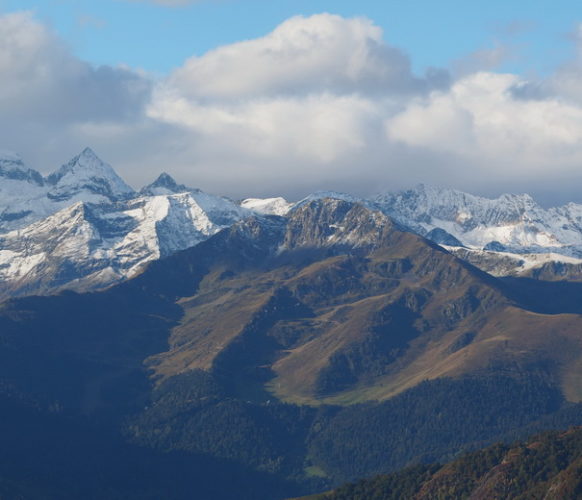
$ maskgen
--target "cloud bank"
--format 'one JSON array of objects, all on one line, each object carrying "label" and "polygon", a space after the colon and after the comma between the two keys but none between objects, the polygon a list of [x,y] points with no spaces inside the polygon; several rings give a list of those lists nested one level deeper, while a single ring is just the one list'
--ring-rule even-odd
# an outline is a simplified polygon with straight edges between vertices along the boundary
[{"label": "cloud bank", "polygon": [[419,182],[447,185],[485,194],[495,194],[501,191],[533,192],[549,203],[582,198],[573,188],[582,176],[582,54],[545,80],[531,81],[518,75],[497,73],[492,69],[505,53],[503,48],[470,55],[454,71],[432,68],[422,75],[414,74],[407,54],[387,42],[382,30],[367,18],[348,19],[329,14],[290,18],[263,37],[224,46],[188,60],[172,73],[158,80],[127,67],[94,67],[76,58],[60,39],[27,12],[0,16],[0,75],[0,110],[1,148],[19,150],[32,166],[53,167],[85,145],[91,145],[135,185],[146,183],[161,170],[169,171],[182,182],[235,197],[282,194],[294,199],[316,189],[337,189],[363,194],[409,186]]}]

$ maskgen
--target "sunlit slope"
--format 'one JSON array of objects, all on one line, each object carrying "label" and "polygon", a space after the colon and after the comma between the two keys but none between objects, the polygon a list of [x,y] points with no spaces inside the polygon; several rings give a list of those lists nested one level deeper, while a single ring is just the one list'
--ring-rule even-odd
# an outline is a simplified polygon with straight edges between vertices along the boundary
[{"label": "sunlit slope", "polygon": [[185,313],[179,325],[172,330],[169,350],[147,360],[157,376],[166,378],[193,369],[212,371],[255,385],[286,401],[313,404],[324,402],[341,404],[388,398],[427,379],[490,372],[519,373],[532,371],[543,374],[550,383],[560,385],[570,400],[580,400],[577,376],[581,352],[582,316],[573,314],[542,314],[537,308],[515,300],[505,285],[464,263],[423,238],[401,230],[387,218],[357,205],[335,200],[316,201],[294,210],[289,220],[278,219],[243,223],[231,230],[232,243],[244,234],[246,243],[224,248],[223,254],[215,256],[195,295],[178,300]]}]

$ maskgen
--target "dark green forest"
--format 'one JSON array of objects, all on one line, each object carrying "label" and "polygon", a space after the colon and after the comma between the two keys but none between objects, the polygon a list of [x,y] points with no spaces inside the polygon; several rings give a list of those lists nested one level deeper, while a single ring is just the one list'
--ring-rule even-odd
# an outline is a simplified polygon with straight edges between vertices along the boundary
[{"label": "dark green forest", "polygon": [[[125,431],[131,441],[146,448],[169,452],[200,453],[241,463],[255,470],[269,473],[298,485],[299,489],[313,490],[355,478],[396,470],[414,464],[428,464],[446,461],[499,440],[509,442],[542,428],[559,428],[582,423],[582,405],[565,404],[558,392],[546,384],[542,377],[531,376],[520,379],[498,376],[428,381],[386,402],[345,407],[324,406],[317,408],[295,406],[276,402],[252,403],[231,397],[215,377],[203,372],[192,372],[172,379],[155,389],[150,407],[126,422]],[[309,474],[317,470],[316,478]]]},{"label": "dark green forest", "polygon": [[304,407],[274,402],[252,403],[232,397],[220,380],[206,373],[195,371],[168,380],[153,390],[151,399],[142,410],[130,416],[118,415],[116,419],[97,420],[63,413],[56,407],[44,409],[30,402],[6,395],[2,399],[2,419],[0,459],[0,490],[5,498],[191,498],[193,489],[203,498],[249,498],[285,498],[320,491],[354,478],[390,472],[412,465],[393,488],[400,497],[434,469],[433,463],[443,463],[467,452],[501,440],[509,444],[520,434],[532,433],[541,428],[560,428],[573,424],[582,424],[582,405],[565,404],[557,393],[535,377],[519,381],[506,377],[448,379],[426,382],[384,403],[343,407],[323,406],[318,408]]}]

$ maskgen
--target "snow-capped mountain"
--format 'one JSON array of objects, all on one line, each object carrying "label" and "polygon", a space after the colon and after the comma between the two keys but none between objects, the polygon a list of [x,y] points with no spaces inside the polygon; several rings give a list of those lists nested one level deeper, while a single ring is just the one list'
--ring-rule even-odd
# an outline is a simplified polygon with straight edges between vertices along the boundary
[{"label": "snow-capped mountain", "polygon": [[45,178],[38,172],[25,166],[21,159],[13,153],[0,153],[0,232],[23,228],[79,201],[98,204],[129,199],[136,196],[136,192],[120,178],[111,166],[100,160],[89,147],[56,171]]},{"label": "snow-capped mountain", "polygon": [[[36,171],[26,167],[20,157],[12,153],[0,152],[0,230],[15,227],[21,227],[48,214],[45,210],[44,205],[50,203],[46,197],[48,190],[41,174]],[[32,215],[35,211],[40,214],[36,216]]]},{"label": "snow-capped mountain", "polygon": [[457,246],[443,246],[456,256],[474,265],[484,271],[497,277],[510,276],[520,276],[552,281],[557,280],[572,280],[579,281],[582,277],[582,259],[554,253],[534,253],[522,254],[473,249]]},{"label": "snow-capped mountain", "polygon": [[574,257],[582,257],[582,206],[573,203],[560,207],[545,209],[540,206],[527,194],[515,195],[505,194],[496,199],[483,198],[451,189],[436,188],[421,185],[414,189],[395,193],[382,194],[370,200],[380,209],[400,222],[425,235],[436,229],[442,230],[439,234],[444,238],[444,231],[468,248],[501,251],[508,251],[512,253],[554,253]]},{"label": "snow-capped mountain", "polygon": [[227,200],[199,192],[141,197],[124,202],[101,205],[79,202],[23,229],[14,230],[0,236],[0,297],[25,293],[43,293],[63,288],[85,290],[104,287],[137,274],[147,262],[195,245],[223,228],[231,225],[242,217],[246,212]]},{"label": "snow-capped mountain", "polygon": [[140,195],[145,196],[167,195],[188,192],[200,192],[200,190],[193,188],[189,188],[184,185],[178,183],[167,173],[163,172],[154,182],[145,187],[140,190]]},{"label": "snow-capped mountain", "polygon": [[[572,203],[559,207],[544,209],[528,195],[503,195],[496,199],[489,199],[449,189],[420,186],[410,190],[383,194],[367,199],[331,191],[316,192],[293,204],[280,197],[263,199],[249,198],[238,204],[227,198],[212,195],[176,182],[170,175],[163,173],[152,183],[136,192],[121,179],[111,166],[101,160],[88,148],[47,177],[26,166],[18,155],[0,151],[0,298],[15,295],[53,292],[65,288],[81,290],[101,288],[135,275],[149,262],[195,245],[219,231],[250,215],[267,216],[285,216],[316,200],[327,198],[358,203],[389,216],[399,224],[438,243],[459,257],[490,273],[500,276],[523,275],[545,279],[580,279],[582,275],[582,205]],[[318,232],[333,240],[337,228],[319,227]]]},{"label": "snow-capped mountain", "polygon": [[[317,192],[290,206],[290,211],[315,199],[331,198],[360,203],[369,208],[381,211],[403,226],[424,236],[487,272],[498,276],[515,275],[539,276],[553,274],[557,277],[582,277],[582,205],[572,203],[559,207],[545,209],[536,203],[531,196],[524,194],[519,195],[505,194],[496,199],[489,199],[451,189],[420,185],[414,189],[404,191],[384,193],[370,198],[358,198],[349,194],[330,191]],[[253,200],[253,205],[260,206],[262,200]]]},{"label": "snow-capped mountain", "polygon": [[85,150],[46,178],[46,183],[50,188],[47,195],[51,200],[72,202],[81,201],[93,203],[101,203],[105,201],[116,201],[135,197],[135,191],[120,178],[111,166],[101,160],[89,147]]},{"label": "snow-capped mountain", "polygon": [[402,224],[444,246],[460,257],[496,276],[515,275],[539,276],[551,270],[556,277],[580,277],[582,268],[582,205],[571,203],[563,206],[546,209],[540,206],[527,194],[505,194],[496,199],[489,199],[450,189],[420,185],[414,189],[393,193],[381,194],[367,201]]},{"label": "snow-capped mountain", "polygon": [[34,185],[42,186],[44,181],[41,175],[37,172],[26,167],[23,162],[21,157],[15,153],[3,151],[0,151],[0,177],[4,179],[9,179],[15,181],[24,181]]},{"label": "snow-capped mountain", "polygon": [[0,233],[0,296],[53,292],[62,288],[84,290],[100,288],[135,275],[148,262],[195,245],[223,228],[231,225],[250,213],[226,198],[215,196],[177,184],[168,174],[163,174],[138,194],[121,179],[110,166],[101,161],[91,150],[87,149],[45,179],[39,173],[25,167],[17,156],[2,155],[0,186],[8,190],[0,193],[5,207],[4,214],[29,212],[18,218],[5,217],[3,228],[11,228]]}]

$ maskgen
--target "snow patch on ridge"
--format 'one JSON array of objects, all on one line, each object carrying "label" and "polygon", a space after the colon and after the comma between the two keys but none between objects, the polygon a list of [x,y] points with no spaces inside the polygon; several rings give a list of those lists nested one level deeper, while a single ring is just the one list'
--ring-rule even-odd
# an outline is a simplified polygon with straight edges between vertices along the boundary
[{"label": "snow patch on ridge", "polygon": [[250,198],[246,199],[241,202],[241,207],[262,215],[274,215],[283,216],[287,214],[293,205],[293,204],[281,197],[276,197],[272,198],[264,198],[266,199]]}]

